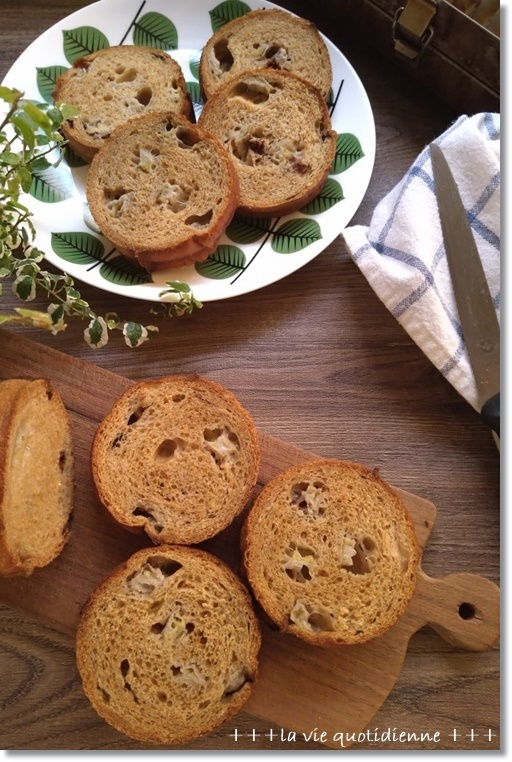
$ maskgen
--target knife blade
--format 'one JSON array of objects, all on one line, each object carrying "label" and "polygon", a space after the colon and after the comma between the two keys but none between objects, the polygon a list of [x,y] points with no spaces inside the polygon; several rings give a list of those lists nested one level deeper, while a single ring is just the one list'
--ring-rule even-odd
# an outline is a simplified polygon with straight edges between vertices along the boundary
[{"label": "knife blade", "polygon": [[500,432],[500,327],[472,230],[456,182],[443,152],[439,145],[431,143],[430,150],[437,201],[446,254],[462,330],[470,362],[476,382],[481,414],[485,423],[499,436]]}]

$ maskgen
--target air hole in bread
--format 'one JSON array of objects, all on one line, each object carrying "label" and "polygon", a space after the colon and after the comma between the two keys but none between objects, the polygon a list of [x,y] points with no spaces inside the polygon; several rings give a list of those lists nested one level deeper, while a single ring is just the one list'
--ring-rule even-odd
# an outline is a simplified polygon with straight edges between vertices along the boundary
[{"label": "air hole in bread", "polygon": [[238,458],[240,443],[237,435],[226,427],[212,429],[208,428],[204,429],[203,435],[206,448],[210,453],[219,467],[223,468]]},{"label": "air hole in bread", "polygon": [[264,53],[264,56],[267,61],[266,66],[270,68],[279,69],[277,70],[289,68],[291,61],[288,51],[284,46],[278,43],[274,43],[267,48]]},{"label": "air hole in bread", "polygon": [[285,558],[283,562],[283,568],[288,577],[294,581],[303,584],[312,579],[312,575],[310,569],[315,563],[316,553],[314,549],[303,544],[291,542],[285,553]]},{"label": "air hole in bread", "polygon": [[157,519],[153,513],[147,509],[141,507],[137,507],[131,512],[135,516],[141,516],[147,519],[147,523],[150,525],[154,532],[158,533],[162,531],[163,525],[159,523]]},{"label": "air hole in bread", "polygon": [[[129,590],[144,596],[149,596],[163,584],[166,578],[171,576],[181,569],[182,565],[179,562],[163,557],[154,556],[149,558],[147,562],[137,571],[133,573],[127,578],[126,583]],[[155,611],[162,606],[162,600],[157,600],[151,607],[150,611]]]},{"label": "air hole in bread", "polygon": [[160,462],[164,462],[173,457],[175,453],[183,450],[185,445],[185,441],[178,437],[173,438],[175,439],[167,439],[161,442],[155,453],[155,461]]},{"label": "air hole in bread", "polygon": [[82,123],[83,128],[87,134],[95,140],[101,140],[109,137],[113,129],[113,124],[109,119],[102,116],[94,116],[84,119]]},{"label": "air hole in bread", "polygon": [[187,225],[194,227],[198,229],[203,229],[208,227],[212,219],[213,215],[213,210],[211,209],[202,215],[192,215],[186,218],[184,222]]},{"label": "air hole in bread", "polygon": [[137,76],[137,70],[131,67],[131,68],[126,69],[120,66],[121,67],[116,68],[116,73],[119,74],[118,78],[116,79],[116,83],[131,82],[135,80]]},{"label": "air hole in bread", "polygon": [[232,89],[231,97],[239,97],[255,105],[259,105],[269,100],[270,95],[275,92],[275,87],[265,80],[257,77],[252,77],[236,83]]},{"label": "air hole in bread", "polygon": [[224,38],[217,41],[213,48],[213,52],[218,64],[218,68],[222,73],[227,72],[232,68],[234,61],[233,56],[229,48],[228,40]]},{"label": "air hole in bread", "polygon": [[161,634],[165,627],[166,623],[164,622],[157,622],[152,625],[150,629],[152,634]]},{"label": "air hole in bread", "polygon": [[101,695],[104,703],[109,704],[111,699],[111,697],[109,693],[103,688],[102,688],[98,683],[97,688]]},{"label": "air hole in bread", "polygon": [[113,98],[112,94],[108,93],[103,96],[103,100],[107,102],[111,101]]},{"label": "air hole in bread", "polygon": [[176,138],[177,138],[179,147],[187,149],[192,147],[196,144],[201,141],[201,137],[193,130],[187,128],[180,125],[176,129]]},{"label": "air hole in bread", "polygon": [[153,93],[151,88],[147,86],[147,87],[142,88],[136,93],[135,98],[141,105],[145,106],[149,105],[152,98]]},{"label": "air hole in bread", "polygon": [[185,395],[183,394],[176,394],[172,396],[172,401],[176,403],[182,402],[185,398]]},{"label": "air hole in bread", "polygon": [[120,667],[121,673],[125,678],[128,673],[130,668],[129,660],[125,659],[121,661]]},{"label": "air hole in bread", "polygon": [[124,433],[119,433],[114,439],[111,443],[111,447],[112,449],[119,448],[124,437]]},{"label": "air hole in bread", "polygon": [[301,482],[293,485],[290,492],[290,503],[308,518],[317,519],[324,515],[326,508],[326,496],[327,488],[323,483],[319,482],[310,483],[308,482]]},{"label": "air hole in bread", "polygon": [[147,408],[146,408],[142,406],[138,406],[132,413],[128,419],[127,424],[129,426],[134,424],[140,419]]},{"label": "air hole in bread", "polygon": [[329,631],[334,631],[334,614],[320,604],[314,604],[301,600],[297,600],[292,609],[289,616],[291,623],[304,628],[312,632]]},{"label": "air hole in bread", "polygon": [[172,675],[189,687],[195,688],[205,686],[206,680],[196,663],[190,663],[183,665],[171,665],[171,669]]},{"label": "air hole in bread", "polygon": [[67,455],[65,451],[61,451],[59,457],[59,467],[61,471],[64,471],[67,459]]},{"label": "air hole in bread", "polygon": [[157,693],[157,698],[159,702],[165,703],[167,700],[167,695],[165,692],[159,691]]},{"label": "air hole in bread", "polygon": [[163,207],[169,208],[173,213],[177,213],[183,210],[186,206],[191,194],[191,188],[174,182],[165,182],[157,194],[156,202]]},{"label": "air hole in bread", "polygon": [[48,400],[51,400],[53,397],[53,391],[51,390],[47,390],[46,392],[46,396]]}]

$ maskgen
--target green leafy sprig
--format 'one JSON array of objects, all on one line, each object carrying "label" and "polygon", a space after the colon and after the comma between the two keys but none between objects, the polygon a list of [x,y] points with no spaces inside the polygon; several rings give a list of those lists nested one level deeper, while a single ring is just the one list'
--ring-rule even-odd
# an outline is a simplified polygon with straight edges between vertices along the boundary
[{"label": "green leafy sprig", "polygon": [[[77,317],[88,322],[83,336],[90,347],[99,348],[108,343],[110,330],[120,330],[128,347],[137,347],[157,334],[159,329],[155,326],[123,320],[114,312],[100,317],[82,297],[70,276],[66,274],[57,275],[41,269],[44,252],[33,245],[35,230],[31,220],[32,212],[20,201],[21,193],[29,193],[33,179],[33,174],[58,165],[62,159],[65,141],[59,131],[62,122],[76,115],[76,109],[65,104],[40,104],[24,98],[22,91],[0,86],[0,99],[7,107],[5,115],[0,117],[0,279],[11,279],[13,292],[24,302],[31,302],[40,288],[51,298],[46,312],[19,307],[10,314],[0,314],[0,325],[7,322],[19,323],[49,330],[54,334],[66,329],[66,318]],[[171,280],[159,296],[167,301],[161,305],[160,313],[168,317],[179,317],[203,306],[194,296],[188,284]],[[0,298],[2,294],[2,285],[0,281]]]}]

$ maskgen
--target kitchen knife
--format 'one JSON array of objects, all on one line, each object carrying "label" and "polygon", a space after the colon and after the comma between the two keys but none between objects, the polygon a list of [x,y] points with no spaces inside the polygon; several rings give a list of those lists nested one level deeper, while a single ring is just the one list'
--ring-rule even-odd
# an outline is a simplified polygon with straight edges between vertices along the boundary
[{"label": "kitchen knife", "polygon": [[485,423],[499,436],[500,432],[500,328],[480,257],[458,188],[442,149],[434,143],[429,146],[444,244],[456,302],[464,338],[477,387],[481,415]]}]

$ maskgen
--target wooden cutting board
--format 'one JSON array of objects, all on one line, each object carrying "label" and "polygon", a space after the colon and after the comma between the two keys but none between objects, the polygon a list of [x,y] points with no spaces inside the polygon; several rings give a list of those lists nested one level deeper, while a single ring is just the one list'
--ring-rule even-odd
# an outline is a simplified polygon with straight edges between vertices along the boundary
[{"label": "wooden cutting board", "polygon": [[[410,636],[428,623],[447,641],[463,649],[479,651],[492,647],[499,635],[499,587],[482,577],[469,574],[453,574],[441,579],[431,579],[420,570],[417,588],[408,610],[398,623],[383,636],[361,645],[325,650],[312,647],[293,637],[274,632],[264,626],[259,679],[253,694],[243,709],[250,714],[305,737],[316,728],[323,733],[325,746],[340,749],[340,733],[351,736],[365,729],[392,689],[400,673]],[[49,378],[62,397],[71,415],[75,445],[76,481],[75,507],[71,537],[60,557],[46,568],[36,571],[30,578],[0,578],[0,601],[26,612],[62,633],[74,634],[82,606],[93,589],[116,565],[125,560],[136,550],[148,544],[147,537],[132,534],[117,526],[96,499],[89,466],[90,447],[97,426],[114,402],[134,382],[81,360],[68,356],[6,331],[0,330],[0,377]],[[316,456],[260,432],[261,466],[256,493],[267,481],[286,468]],[[397,488],[412,516],[421,548],[425,546],[437,516],[433,503]],[[239,562],[238,538],[241,518],[226,530],[201,546],[221,557],[237,571]]]}]

